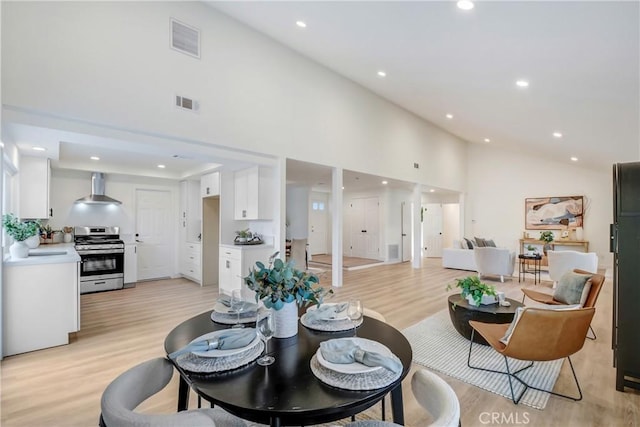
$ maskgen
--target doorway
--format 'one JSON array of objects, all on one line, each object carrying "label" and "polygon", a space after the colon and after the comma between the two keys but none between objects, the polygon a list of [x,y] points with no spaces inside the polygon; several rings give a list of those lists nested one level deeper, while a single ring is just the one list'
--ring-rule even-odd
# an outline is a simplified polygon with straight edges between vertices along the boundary
[{"label": "doorway", "polygon": [[171,195],[170,191],[136,189],[136,235],[138,255],[138,280],[147,280],[170,277],[173,271],[173,253],[174,243],[173,228],[171,220]]},{"label": "doorway", "polygon": [[206,262],[209,260],[219,260],[220,226],[220,196],[211,196],[202,198],[202,234],[201,239],[202,261],[202,286],[218,285],[219,281],[219,262]]},{"label": "doorway", "polygon": [[443,214],[442,204],[431,204],[423,205],[423,233],[424,255],[426,257],[441,257],[442,255]]},{"label": "doorway", "polygon": [[309,255],[328,254],[328,226],[329,222],[328,211],[328,194],[316,192],[312,192],[309,203]]},{"label": "doorway", "polygon": [[402,262],[410,261],[412,256],[412,223],[411,219],[412,215],[411,208],[411,203],[405,202],[401,202],[401,252],[402,250],[401,258]]},{"label": "doorway", "polygon": [[370,197],[366,198],[357,198],[351,200],[348,211],[349,216],[350,256],[373,259],[379,259],[379,202],[378,197]]}]

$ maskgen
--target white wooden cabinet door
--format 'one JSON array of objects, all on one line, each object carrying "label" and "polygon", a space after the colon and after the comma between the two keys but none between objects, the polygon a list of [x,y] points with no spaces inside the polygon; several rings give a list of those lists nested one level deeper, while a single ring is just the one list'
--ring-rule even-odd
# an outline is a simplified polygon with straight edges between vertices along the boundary
[{"label": "white wooden cabinet door", "polygon": [[125,244],[124,265],[124,283],[126,284],[133,283],[137,282],[137,245],[133,244]]},{"label": "white wooden cabinet door", "polygon": [[37,219],[48,219],[50,216],[50,181],[51,175],[50,160],[47,158],[25,156],[20,159],[19,182],[20,189],[19,194],[19,201],[20,207],[19,216],[22,218]]},{"label": "white wooden cabinet door", "polygon": [[236,171],[234,178],[234,219],[239,220],[245,220],[250,219],[248,215],[248,188],[249,184],[248,177],[248,171],[246,170]]},{"label": "white wooden cabinet door", "polygon": [[219,172],[209,174],[201,176],[201,180],[200,193],[201,197],[220,196],[220,183]]},{"label": "white wooden cabinet door", "polygon": [[256,166],[235,172],[234,181],[234,219],[239,220],[265,220],[273,218],[273,201],[274,187],[273,170],[269,168]]}]

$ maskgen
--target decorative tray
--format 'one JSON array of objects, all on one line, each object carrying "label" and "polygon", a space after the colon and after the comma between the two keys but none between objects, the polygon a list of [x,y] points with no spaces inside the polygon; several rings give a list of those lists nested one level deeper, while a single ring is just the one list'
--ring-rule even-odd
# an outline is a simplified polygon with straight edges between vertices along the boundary
[{"label": "decorative tray", "polygon": [[264,241],[260,240],[253,240],[255,241],[240,242],[234,241],[234,245],[257,245],[264,244]]}]

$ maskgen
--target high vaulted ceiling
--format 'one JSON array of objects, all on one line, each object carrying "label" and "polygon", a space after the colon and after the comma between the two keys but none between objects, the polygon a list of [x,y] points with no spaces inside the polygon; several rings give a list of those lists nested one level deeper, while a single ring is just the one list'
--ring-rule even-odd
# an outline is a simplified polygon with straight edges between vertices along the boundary
[{"label": "high vaulted ceiling", "polygon": [[[577,156],[579,165],[608,171],[613,162],[640,160],[640,7],[638,2],[477,1],[472,11],[461,11],[454,1],[394,2],[279,1],[243,2],[208,2],[211,6],[471,143],[486,144],[570,163],[570,157]],[[517,79],[529,80],[529,88],[516,87]],[[296,21],[306,22],[306,28],[297,27]],[[376,75],[381,69],[388,74],[384,78]],[[553,132],[561,132],[562,138],[554,137]]]}]

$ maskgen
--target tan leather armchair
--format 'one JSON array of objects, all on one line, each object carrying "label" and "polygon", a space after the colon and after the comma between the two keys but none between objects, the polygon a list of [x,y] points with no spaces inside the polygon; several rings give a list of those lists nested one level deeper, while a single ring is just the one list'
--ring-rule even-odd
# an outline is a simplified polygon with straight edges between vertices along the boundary
[{"label": "tan leather armchair", "polygon": [[[580,269],[574,269],[573,272],[580,274],[591,274],[591,287],[583,308],[587,308],[594,307],[605,280],[604,274],[596,274]],[[553,295],[528,289],[522,288],[523,296],[523,304],[526,296],[527,297],[534,301],[544,304],[553,305],[562,305],[565,303],[553,299]],[[587,338],[596,339],[595,331],[590,326],[590,330],[593,335],[593,338],[587,336]]]},{"label": "tan leather armchair", "polygon": [[[590,323],[595,312],[595,307],[570,310],[553,310],[537,308],[525,308],[510,337],[507,345],[500,341],[511,324],[489,324],[476,321],[468,321],[473,329],[468,358],[468,366],[473,369],[478,369],[507,375],[513,402],[518,404],[525,392],[530,388],[577,401],[582,400],[582,393],[570,357],[583,347]],[[531,367],[535,361],[547,361],[561,359],[567,357],[578,391],[578,398],[534,387],[524,382],[517,374]],[[471,364],[474,333],[479,333],[493,348],[504,357],[506,372],[483,368]],[[532,362],[519,370],[511,372],[507,357]],[[524,385],[524,389],[516,396],[514,392],[513,379]]]}]

